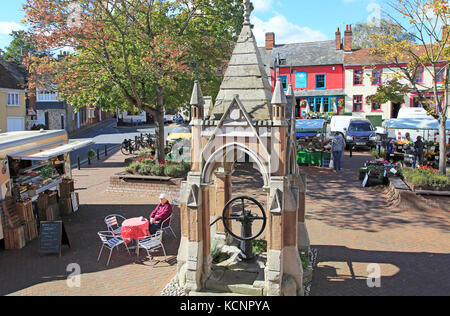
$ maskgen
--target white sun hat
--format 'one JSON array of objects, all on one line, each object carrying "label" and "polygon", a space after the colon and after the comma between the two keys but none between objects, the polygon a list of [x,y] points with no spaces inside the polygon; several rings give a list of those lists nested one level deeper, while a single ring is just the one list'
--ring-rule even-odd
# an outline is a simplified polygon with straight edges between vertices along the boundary
[{"label": "white sun hat", "polygon": [[159,196],[159,199],[166,199],[167,201],[167,195],[163,193]]}]

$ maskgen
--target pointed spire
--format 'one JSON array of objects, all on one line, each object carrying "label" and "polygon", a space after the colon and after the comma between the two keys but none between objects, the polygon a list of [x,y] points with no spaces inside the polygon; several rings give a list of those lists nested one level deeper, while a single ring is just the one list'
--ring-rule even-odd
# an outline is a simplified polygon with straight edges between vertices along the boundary
[{"label": "pointed spire", "polygon": [[294,96],[294,92],[292,84],[289,84],[288,87],[286,94],[286,97],[288,101],[289,101],[293,100]]},{"label": "pointed spire", "polygon": [[272,105],[286,105],[287,103],[286,95],[285,94],[282,83],[281,78],[278,78],[276,84],[273,94],[272,101],[271,100]]},{"label": "pointed spire", "polygon": [[250,24],[251,6],[250,0],[244,0],[244,24]]},{"label": "pointed spire", "polygon": [[204,104],[204,100],[201,88],[199,83],[198,80],[195,80],[194,85],[193,92],[191,98],[190,104],[194,106],[203,106]]}]

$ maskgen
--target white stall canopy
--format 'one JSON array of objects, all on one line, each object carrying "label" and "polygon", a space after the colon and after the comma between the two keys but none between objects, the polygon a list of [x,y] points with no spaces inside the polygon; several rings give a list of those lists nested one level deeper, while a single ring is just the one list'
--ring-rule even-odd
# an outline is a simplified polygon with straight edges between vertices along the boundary
[{"label": "white stall canopy", "polygon": [[70,140],[68,144],[61,144],[56,146],[49,149],[36,149],[29,151],[18,153],[19,154],[14,154],[10,157],[14,159],[23,160],[44,161],[63,154],[73,151],[86,146],[90,145],[94,143],[92,140]]}]

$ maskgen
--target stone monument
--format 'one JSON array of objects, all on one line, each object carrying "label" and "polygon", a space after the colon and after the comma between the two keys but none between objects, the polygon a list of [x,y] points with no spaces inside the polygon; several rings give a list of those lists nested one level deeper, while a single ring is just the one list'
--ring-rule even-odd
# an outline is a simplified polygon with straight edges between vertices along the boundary
[{"label": "stone monument", "polygon": [[307,251],[310,246],[305,224],[305,205],[306,177],[299,174],[296,158],[295,120],[293,111],[294,97],[291,85],[286,94],[279,78],[273,93],[250,25],[250,0],[244,0],[245,14],[245,21],[226,72],[213,108],[209,113],[204,113],[204,99],[199,81],[195,82],[191,100],[192,125],[191,164],[191,172],[181,186],[181,240],[177,259],[178,263],[176,281],[188,291],[201,291],[210,275],[212,260],[210,254],[211,241],[216,240],[223,243],[229,243],[230,239],[221,221],[217,223],[212,234],[210,224],[211,220],[219,216],[232,195],[231,178],[235,162],[240,154],[246,154],[263,176],[265,193],[267,197],[267,225],[265,229],[267,244],[267,259],[264,275],[265,294],[273,296],[290,295],[303,295],[303,271],[299,251]]}]

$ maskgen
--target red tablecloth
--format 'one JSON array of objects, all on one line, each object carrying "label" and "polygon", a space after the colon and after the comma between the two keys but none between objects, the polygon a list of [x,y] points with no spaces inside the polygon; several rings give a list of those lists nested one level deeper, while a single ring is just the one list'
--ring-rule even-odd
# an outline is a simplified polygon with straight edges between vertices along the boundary
[{"label": "red tablecloth", "polygon": [[142,221],[141,218],[132,218],[125,220],[122,224],[122,236],[125,240],[134,239],[138,239],[139,237],[143,237],[150,236],[149,227],[149,221],[146,219],[144,217]]}]

